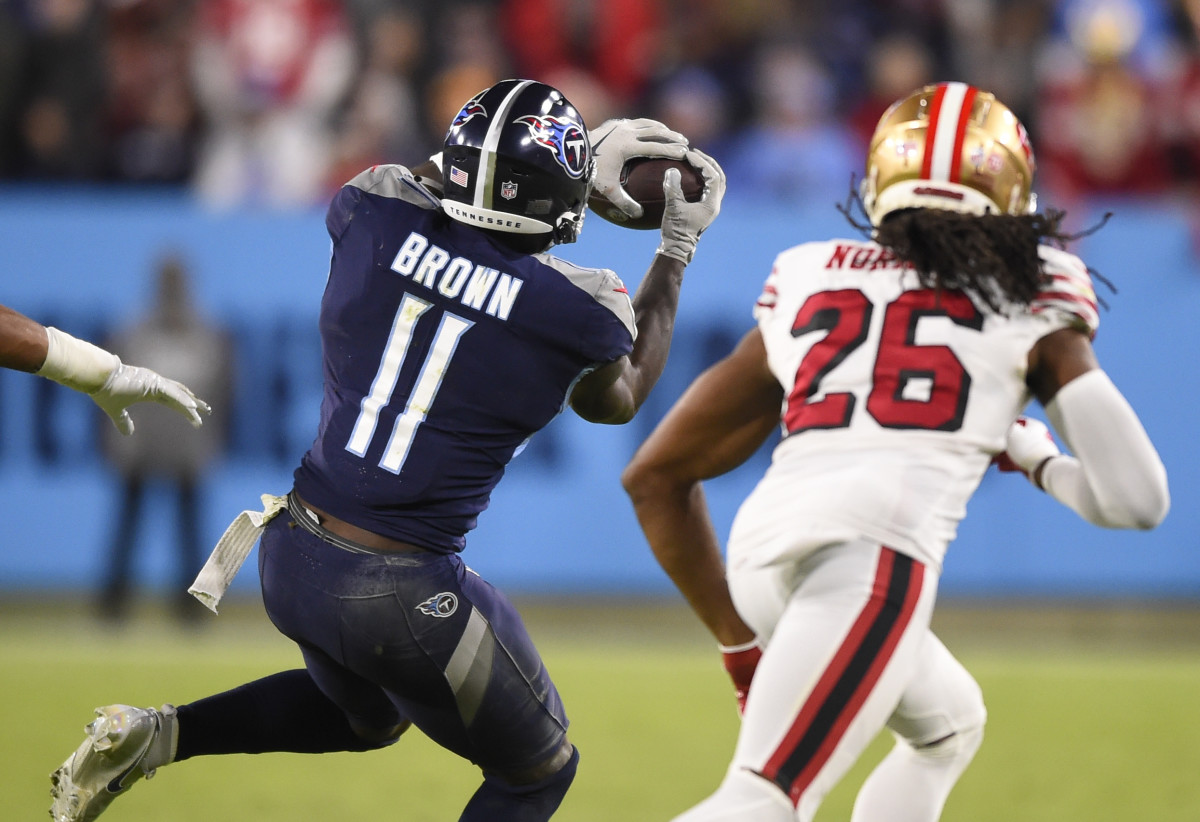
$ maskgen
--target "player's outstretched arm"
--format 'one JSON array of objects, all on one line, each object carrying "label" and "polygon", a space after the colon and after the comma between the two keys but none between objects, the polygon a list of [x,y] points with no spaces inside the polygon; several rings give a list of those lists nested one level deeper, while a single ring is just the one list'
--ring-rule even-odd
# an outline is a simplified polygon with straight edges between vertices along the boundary
[{"label": "player's outstretched arm", "polygon": [[577,414],[590,422],[609,424],[624,424],[633,418],[662,373],[669,351],[685,264],[670,258],[656,256],[632,299],[637,335],[631,353],[590,373],[579,381],[571,393],[570,405]]},{"label": "player's outstretched arm", "polygon": [[633,299],[637,336],[631,354],[597,370],[579,381],[570,398],[571,408],[582,417],[592,422],[622,424],[632,419],[661,375],[669,352],[684,269],[691,260],[699,237],[717,216],[725,189],[725,175],[716,162],[700,152],[688,151],[686,159],[702,173],[706,187],[699,201],[687,202],[682,191],[678,169],[670,169],[663,180],[666,202],[660,246]]},{"label": "player's outstretched arm", "polygon": [[136,402],[153,401],[164,405],[187,417],[194,427],[201,424],[201,415],[210,413],[210,407],[183,385],[144,368],[123,364],[115,354],[52,327],[47,327],[7,307],[0,306],[0,366],[34,373],[89,395],[125,434],[133,433],[134,425],[126,409]]},{"label": "player's outstretched arm", "polygon": [[640,525],[656,559],[719,644],[725,667],[735,686],[740,710],[743,705],[760,654],[755,635],[736,612],[726,581],[724,563],[701,483],[743,464],[765,441],[778,424],[782,389],[769,371],[760,332],[753,329],[731,354],[698,377],[636,453],[622,475],[622,483],[632,502]]},{"label": "player's outstretched arm", "polygon": [[1030,355],[1030,385],[1044,406],[1053,427],[1074,455],[1063,455],[1035,424],[1010,427],[1006,455],[1039,486],[1090,522],[1108,528],[1151,529],[1164,520],[1170,503],[1165,467],[1134,410],[1098,364],[1087,336],[1073,329],[1062,329],[1038,341]]},{"label": "player's outstretched arm", "polygon": [[731,354],[704,372],[691,385],[638,450],[622,474],[622,483],[631,500],[641,527],[657,560],[719,643],[731,647],[754,639],[753,633],[737,615],[729,595],[718,539],[712,524],[701,483],[743,464],[766,440],[778,424],[783,391],[768,369],[761,334],[754,328]]},{"label": "player's outstretched arm", "polygon": [[35,373],[45,360],[47,352],[47,336],[44,326],[32,319],[8,307],[0,305],[0,367]]}]

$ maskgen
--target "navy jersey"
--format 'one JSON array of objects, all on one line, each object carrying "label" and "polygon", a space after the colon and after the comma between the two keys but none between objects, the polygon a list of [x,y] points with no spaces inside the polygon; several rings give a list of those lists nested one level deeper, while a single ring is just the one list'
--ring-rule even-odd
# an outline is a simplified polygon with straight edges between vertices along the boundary
[{"label": "navy jersey", "polygon": [[295,473],[295,489],[307,502],[345,521],[386,536],[443,552],[459,551],[510,460],[529,437],[560,413],[575,382],[585,373],[631,352],[635,331],[631,301],[620,279],[611,270],[582,268],[545,254],[523,255],[508,250],[485,233],[444,216],[437,200],[401,166],[377,166],[357,176],[334,197],[325,220],[332,239],[332,260],[320,314],[325,392],[317,438]]}]

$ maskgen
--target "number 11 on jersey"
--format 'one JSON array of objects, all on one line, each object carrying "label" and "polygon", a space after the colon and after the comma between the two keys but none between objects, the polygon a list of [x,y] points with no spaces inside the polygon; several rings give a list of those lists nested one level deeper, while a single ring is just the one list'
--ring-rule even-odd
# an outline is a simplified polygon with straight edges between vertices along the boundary
[{"label": "number 11 on jersey", "polygon": [[[448,312],[441,315],[440,325],[403,411],[396,418],[379,466],[395,475],[400,472],[419,426],[426,418],[445,376],[447,368],[461,337],[475,323]],[[357,456],[364,457],[375,434],[380,412],[391,401],[403,363],[407,357],[417,323],[433,307],[432,303],[406,294],[397,310],[389,337],[369,393],[363,401],[346,449]],[[429,315],[429,321],[438,316],[436,312]]]}]

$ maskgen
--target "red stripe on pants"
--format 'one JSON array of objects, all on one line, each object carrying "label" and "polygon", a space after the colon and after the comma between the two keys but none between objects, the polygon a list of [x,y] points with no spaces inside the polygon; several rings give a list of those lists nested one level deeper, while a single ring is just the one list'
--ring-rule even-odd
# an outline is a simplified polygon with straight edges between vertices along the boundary
[{"label": "red stripe on pants", "polygon": [[924,571],[923,565],[884,546],[880,553],[871,595],[777,748],[767,762],[761,774],[785,790],[795,805],[826,763],[877,683],[910,621],[921,593]]}]

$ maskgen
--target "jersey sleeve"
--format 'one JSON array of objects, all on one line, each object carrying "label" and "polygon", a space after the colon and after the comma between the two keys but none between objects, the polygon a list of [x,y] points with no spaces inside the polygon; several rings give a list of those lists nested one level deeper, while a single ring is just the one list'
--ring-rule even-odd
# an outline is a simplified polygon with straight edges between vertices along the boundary
[{"label": "jersey sleeve", "polygon": [[752,312],[753,317],[757,322],[761,323],[773,313],[778,297],[778,260],[765,281],[761,292],[754,305]]},{"label": "jersey sleeve", "polygon": [[326,226],[332,239],[338,241],[348,226],[365,194],[406,201],[427,209],[438,208],[440,201],[431,191],[421,184],[407,167],[392,164],[372,166],[357,175],[343,186],[333,198],[326,216]]},{"label": "jersey sleeve", "polygon": [[594,281],[596,286],[592,293],[592,297],[612,314],[628,332],[631,342],[636,340],[637,334],[634,311],[629,293],[623,282],[615,272],[607,269],[599,269]]},{"label": "jersey sleeve", "polygon": [[1039,252],[1048,281],[1030,305],[1031,313],[1046,317],[1065,326],[1075,328],[1093,338],[1098,328],[1099,318],[1096,294],[1086,266],[1080,258],[1065,251],[1047,246],[1041,246]]},{"label": "jersey sleeve", "polygon": [[614,271],[607,269],[582,267],[550,255],[538,255],[542,262],[553,268],[574,286],[588,295],[594,308],[589,313],[591,319],[586,328],[577,328],[580,351],[585,357],[596,363],[608,363],[630,353],[637,336],[635,316],[630,296],[624,283]]}]

